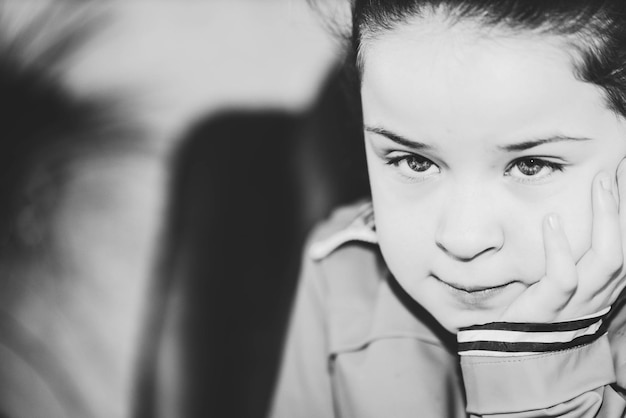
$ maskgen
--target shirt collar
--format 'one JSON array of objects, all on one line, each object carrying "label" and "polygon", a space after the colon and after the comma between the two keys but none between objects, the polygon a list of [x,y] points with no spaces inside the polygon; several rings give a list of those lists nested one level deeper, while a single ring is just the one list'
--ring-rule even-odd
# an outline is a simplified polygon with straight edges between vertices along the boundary
[{"label": "shirt collar", "polygon": [[[427,343],[439,345],[453,341],[454,336],[443,330],[430,314],[409,296],[394,279],[386,266],[378,249],[370,246],[354,245],[359,243],[378,244],[373,207],[371,202],[365,202],[358,207],[342,228],[311,245],[308,255],[315,261],[323,260],[327,270],[332,270],[333,290],[329,295],[328,304],[331,318],[330,339],[331,349],[334,353],[357,350],[376,340],[395,338],[415,338]],[[366,252],[369,256],[363,257]]]},{"label": "shirt collar", "polygon": [[376,231],[373,207],[371,202],[369,201],[359,206],[355,217],[347,226],[322,240],[312,244],[309,249],[309,256],[314,260],[318,261],[327,257],[340,247],[350,242],[363,242],[371,244],[377,244],[378,242]]}]

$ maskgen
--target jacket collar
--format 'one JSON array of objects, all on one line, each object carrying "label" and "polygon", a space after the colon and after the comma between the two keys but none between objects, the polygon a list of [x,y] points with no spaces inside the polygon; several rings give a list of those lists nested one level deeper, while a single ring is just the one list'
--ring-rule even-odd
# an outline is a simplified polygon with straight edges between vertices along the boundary
[{"label": "jacket collar", "polygon": [[344,227],[323,239],[312,244],[309,249],[309,256],[314,260],[318,261],[327,257],[342,246],[351,242],[362,242],[372,244],[378,244],[378,239],[376,233],[374,214],[372,203],[369,201],[359,205],[354,216]]},{"label": "jacket collar", "polygon": [[387,268],[378,248],[374,212],[370,201],[358,206],[351,216],[343,221],[343,226],[310,246],[308,254],[314,261],[318,261],[329,278],[328,306],[330,318],[330,348],[333,353],[358,350],[377,340],[385,339],[414,338],[430,344],[450,346],[454,341],[454,336],[444,331],[431,315],[408,295],[395,280]]}]

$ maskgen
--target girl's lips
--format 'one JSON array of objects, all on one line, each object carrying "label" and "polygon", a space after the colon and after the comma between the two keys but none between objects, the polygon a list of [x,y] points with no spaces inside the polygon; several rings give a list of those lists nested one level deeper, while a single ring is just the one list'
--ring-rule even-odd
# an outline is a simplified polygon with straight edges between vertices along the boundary
[{"label": "girl's lips", "polygon": [[431,276],[440,283],[457,298],[463,302],[470,305],[478,305],[483,304],[502,293],[511,285],[516,281],[512,281],[494,286],[468,286],[446,281],[433,274]]}]

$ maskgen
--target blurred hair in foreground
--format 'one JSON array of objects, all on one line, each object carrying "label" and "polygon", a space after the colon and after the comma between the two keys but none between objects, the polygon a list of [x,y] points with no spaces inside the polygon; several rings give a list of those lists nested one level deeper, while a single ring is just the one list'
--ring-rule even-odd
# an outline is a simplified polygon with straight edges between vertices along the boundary
[{"label": "blurred hair in foreground", "polygon": [[177,306],[181,346],[181,374],[184,380],[177,385],[185,411],[183,417],[231,416],[244,418],[264,416],[274,384],[283,337],[295,287],[301,252],[305,236],[312,226],[327,215],[333,206],[366,197],[369,192],[359,122],[344,92],[344,68],[332,73],[313,107],[307,111],[298,113],[275,110],[230,110],[214,115],[193,128],[175,155],[168,227],[160,263],[161,284],[170,284],[169,290],[160,293],[178,293]]},{"label": "blurred hair in foreground", "polygon": [[[107,173],[97,169],[116,162],[124,169],[119,156],[141,155],[144,144],[139,131],[124,114],[123,97],[99,97],[82,95],[68,86],[65,77],[70,62],[106,20],[91,12],[89,2],[58,1],[2,2],[0,7],[0,194],[2,201],[0,210],[0,417],[126,417],[130,395],[129,378],[119,379],[126,367],[117,360],[120,349],[127,350],[127,343],[116,338],[117,330],[106,326],[108,316],[115,316],[116,308],[125,313],[124,300],[117,300],[107,291],[111,286],[86,275],[85,261],[93,251],[104,248],[99,241],[107,238],[85,232],[94,230],[86,213],[110,199],[113,189],[92,189],[100,183],[92,177]],[[76,190],[91,189],[82,202],[73,201]]]},{"label": "blurred hair in foreground", "polygon": [[[199,2],[175,16],[168,1],[149,3],[159,10],[151,16],[140,2],[110,2],[124,11],[119,21],[102,2],[0,0],[0,75],[2,118],[0,145],[0,190],[3,198],[0,219],[0,417],[20,418],[93,417],[114,418],[172,416],[260,416],[266,407],[273,380],[304,234],[329,208],[367,193],[359,129],[354,127],[334,72],[322,96],[309,108],[334,53],[318,58],[324,42],[302,28],[303,14],[291,21],[282,0],[269,1],[266,9],[250,0],[223,4],[225,17],[254,20],[262,30],[270,19],[281,23],[276,33],[260,33],[251,44],[245,23],[214,40],[228,25],[215,22],[220,5],[199,10]],[[293,56],[271,40],[296,26],[303,40],[286,44],[303,57]],[[161,232],[160,193],[166,189],[168,163],[173,162],[166,225]],[[213,26],[208,32],[180,29],[187,24],[180,17],[196,13],[196,28]],[[167,147],[177,150],[170,161]]]}]

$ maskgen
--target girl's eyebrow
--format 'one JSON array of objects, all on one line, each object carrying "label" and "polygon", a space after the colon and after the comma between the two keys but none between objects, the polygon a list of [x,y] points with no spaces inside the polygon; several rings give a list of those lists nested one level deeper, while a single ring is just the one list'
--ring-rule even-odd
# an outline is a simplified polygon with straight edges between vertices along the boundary
[{"label": "girl's eyebrow", "polygon": [[[583,141],[589,141],[593,138],[583,137],[574,137],[557,135],[546,138],[542,138],[534,140],[530,140],[503,146],[498,146],[499,149],[508,152],[517,152],[527,150],[542,145],[555,142],[572,141],[576,142]],[[372,132],[381,135],[398,144],[403,146],[417,150],[433,150],[435,147],[421,142],[408,139],[400,135],[383,128],[378,127],[364,126],[365,131]]]},{"label": "girl's eyebrow", "polygon": [[544,144],[557,142],[568,141],[589,141],[593,138],[583,137],[578,137],[560,136],[559,135],[551,137],[534,140],[531,140],[504,146],[499,146],[498,148],[504,151],[511,152],[517,152],[527,150]]},{"label": "girl's eyebrow", "polygon": [[381,135],[398,144],[403,146],[417,150],[431,150],[435,148],[430,145],[416,141],[410,140],[397,134],[383,128],[376,127],[364,126],[364,131],[372,132]]}]

